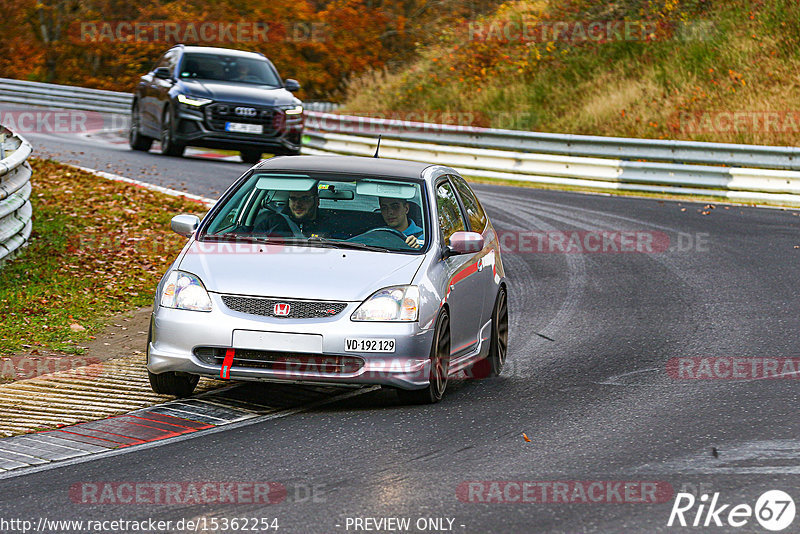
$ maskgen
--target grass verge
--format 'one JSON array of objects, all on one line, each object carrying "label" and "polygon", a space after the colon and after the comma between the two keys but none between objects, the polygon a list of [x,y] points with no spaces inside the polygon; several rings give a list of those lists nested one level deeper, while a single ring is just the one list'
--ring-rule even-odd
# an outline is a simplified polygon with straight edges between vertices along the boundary
[{"label": "grass verge", "polygon": [[202,213],[205,209],[198,203],[152,191],[129,184],[107,180],[53,161],[32,159],[33,175],[32,179],[33,231],[31,242],[21,255],[0,267],[0,355],[54,351],[65,354],[82,354],[88,341],[101,331],[111,317],[152,303],[158,280],[186,240],[168,230],[170,218],[177,213]]},{"label": "grass verge", "polygon": [[[587,0],[510,0],[493,12],[466,25],[444,28],[438,42],[420,49],[416,61],[396,71],[377,70],[355,78],[350,82],[343,112],[395,117],[444,114],[439,122],[545,132],[795,146],[800,140],[800,93],[795,90],[800,82],[800,4],[795,0],[730,0],[722,3],[703,0],[620,0],[612,3]],[[611,21],[624,21],[652,28],[652,34],[610,35],[608,39],[580,38],[578,33],[567,31],[556,39],[552,31],[519,33],[521,27],[552,29],[559,25],[582,28]]]}]

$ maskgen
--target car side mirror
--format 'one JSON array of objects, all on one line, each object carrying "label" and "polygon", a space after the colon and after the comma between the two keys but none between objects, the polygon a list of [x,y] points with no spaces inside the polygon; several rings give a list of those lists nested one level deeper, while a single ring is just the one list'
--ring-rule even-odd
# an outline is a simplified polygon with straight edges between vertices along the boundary
[{"label": "car side mirror", "polygon": [[171,230],[185,237],[191,237],[198,227],[201,219],[194,215],[182,214],[173,217],[170,224]]},{"label": "car side mirror", "polygon": [[172,74],[171,70],[167,67],[157,67],[154,72],[154,77],[159,79],[170,80],[172,79]]},{"label": "car side mirror", "polygon": [[449,245],[446,249],[444,254],[445,258],[456,255],[472,253],[476,253],[482,250],[484,246],[484,239],[482,234],[475,232],[459,231],[452,234]]},{"label": "car side mirror", "polygon": [[284,82],[284,86],[287,91],[293,92],[298,91],[301,87],[298,81],[293,79],[286,79]]}]

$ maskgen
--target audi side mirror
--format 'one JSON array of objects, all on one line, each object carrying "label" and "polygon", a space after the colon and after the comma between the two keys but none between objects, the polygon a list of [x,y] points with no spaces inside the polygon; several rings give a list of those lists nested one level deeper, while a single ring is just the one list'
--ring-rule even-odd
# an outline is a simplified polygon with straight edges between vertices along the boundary
[{"label": "audi side mirror", "polygon": [[172,79],[172,74],[171,70],[167,67],[157,67],[154,72],[154,77],[159,79],[170,80]]},{"label": "audi side mirror", "polygon": [[284,86],[287,91],[293,92],[298,91],[301,87],[298,81],[293,79],[286,79],[284,82]]}]

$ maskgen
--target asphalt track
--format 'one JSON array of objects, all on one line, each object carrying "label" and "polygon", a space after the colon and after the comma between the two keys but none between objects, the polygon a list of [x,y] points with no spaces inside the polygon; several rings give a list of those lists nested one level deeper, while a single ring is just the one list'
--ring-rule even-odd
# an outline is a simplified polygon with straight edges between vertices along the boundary
[{"label": "asphalt track", "polygon": [[[668,532],[672,531],[767,532],[753,516],[741,527],[667,527],[677,492],[718,494],[719,503],[753,505],[765,490],[784,490],[800,504],[800,426],[797,373],[780,378],[682,379],[669,372],[672,358],[797,358],[800,323],[800,218],[796,211],[675,202],[494,186],[476,185],[478,194],[509,247],[503,257],[510,281],[511,331],[509,362],[501,378],[452,382],[442,403],[426,407],[401,406],[391,391],[374,391],[282,417],[229,426],[185,439],[0,479],[0,519],[167,520],[193,519],[277,518],[280,532],[387,532],[355,519],[399,517],[412,519],[407,532]],[[37,154],[207,196],[221,192],[247,168],[244,164],[134,153],[125,146],[72,137],[29,134]],[[176,483],[277,481],[288,493],[280,503],[82,504],[69,495],[73,485],[99,482]],[[567,232],[640,232],[670,246],[661,252],[571,251],[537,252],[517,239],[518,233]],[[662,503],[619,502],[615,491],[603,492],[598,502],[579,502],[569,481],[592,482],[649,481],[669,490]],[[489,481],[568,482],[569,502],[551,492],[545,502],[482,502],[492,496]],[[442,529],[416,529],[419,518],[445,518]],[[270,384],[248,389],[255,400]],[[465,483],[486,481],[470,494]],[[798,518],[783,532],[800,531]],[[684,516],[692,523],[697,505]]]}]

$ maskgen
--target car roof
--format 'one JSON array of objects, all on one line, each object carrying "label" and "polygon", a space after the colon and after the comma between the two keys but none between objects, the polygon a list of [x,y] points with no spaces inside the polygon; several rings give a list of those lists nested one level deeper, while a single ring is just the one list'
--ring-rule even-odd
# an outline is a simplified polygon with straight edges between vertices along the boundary
[{"label": "car roof", "polygon": [[266,57],[261,53],[245,51],[241,50],[215,47],[187,46],[182,46],[185,53],[213,54],[217,55],[220,54],[230,56],[250,58],[263,60]]},{"label": "car roof", "polygon": [[260,163],[255,169],[260,170],[274,170],[347,173],[366,175],[377,175],[420,179],[424,170],[434,165],[433,164],[412,161],[382,158],[329,155],[330,156],[294,156],[274,157]]}]

